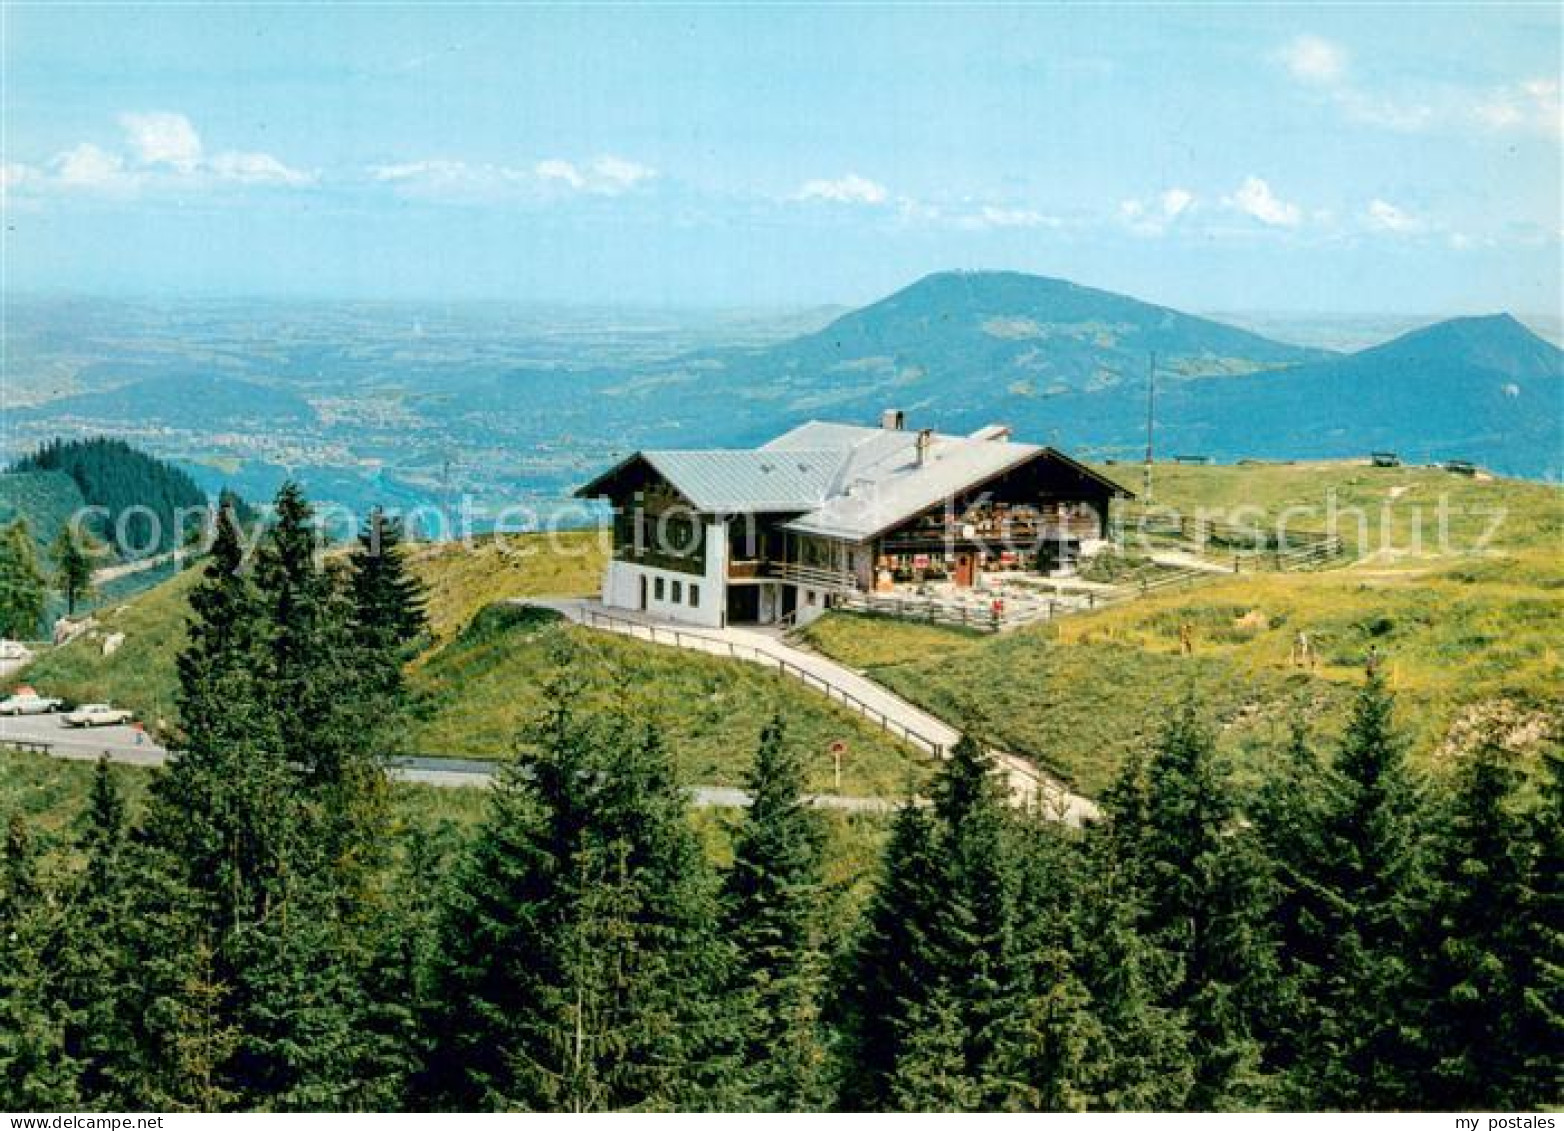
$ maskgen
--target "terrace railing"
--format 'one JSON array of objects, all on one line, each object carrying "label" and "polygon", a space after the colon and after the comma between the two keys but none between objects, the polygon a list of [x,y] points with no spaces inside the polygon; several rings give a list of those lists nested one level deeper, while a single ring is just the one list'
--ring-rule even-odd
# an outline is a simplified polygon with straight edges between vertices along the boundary
[{"label": "terrace railing", "polygon": [[766,575],[783,581],[833,592],[852,592],[857,590],[857,578],[852,572],[828,567],[818,567],[789,562],[772,562],[767,564]]}]

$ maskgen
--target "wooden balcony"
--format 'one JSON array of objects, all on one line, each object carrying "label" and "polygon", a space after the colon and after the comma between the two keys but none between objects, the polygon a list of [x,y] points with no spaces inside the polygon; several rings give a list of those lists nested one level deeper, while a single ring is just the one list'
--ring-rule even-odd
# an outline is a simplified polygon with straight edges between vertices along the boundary
[{"label": "wooden balcony", "polygon": [[768,576],[791,583],[834,592],[852,592],[858,589],[856,576],[849,571],[824,567],[815,567],[786,562],[768,563]]}]

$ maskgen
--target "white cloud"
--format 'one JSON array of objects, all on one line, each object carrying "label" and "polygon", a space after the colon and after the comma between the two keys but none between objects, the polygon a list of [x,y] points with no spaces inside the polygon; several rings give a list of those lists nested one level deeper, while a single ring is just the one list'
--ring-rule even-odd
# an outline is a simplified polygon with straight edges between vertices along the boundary
[{"label": "white cloud", "polygon": [[472,203],[556,199],[563,192],[609,197],[625,194],[659,175],[654,168],[619,157],[603,156],[583,165],[560,158],[543,159],[526,168],[484,163],[471,163],[457,159],[435,158],[373,166],[366,171],[373,180],[389,185],[404,196]]},{"label": "white cloud", "polygon": [[1469,110],[1470,117],[1481,128],[1492,131],[1532,130],[1554,138],[1564,138],[1564,105],[1559,82],[1553,79],[1539,78],[1490,91],[1475,100]]},{"label": "white cloud", "polygon": [[125,187],[133,179],[126,173],[123,158],[91,143],[84,142],[54,158],[50,165],[54,176],[64,186],[76,188],[96,188]]},{"label": "white cloud", "polygon": [[959,216],[955,222],[958,227],[974,230],[997,228],[1021,229],[1030,228],[1058,228],[1063,223],[1060,219],[1031,209],[984,206],[975,211]]},{"label": "white cloud", "polygon": [[1160,197],[1160,201],[1164,215],[1171,219],[1176,218],[1184,213],[1195,201],[1194,194],[1187,190],[1179,187],[1173,187],[1163,192]]},{"label": "white cloud", "polygon": [[1533,131],[1555,139],[1564,138],[1564,107],[1557,78],[1542,77],[1490,89],[1445,84],[1388,94],[1366,89],[1349,74],[1347,53],[1339,45],[1315,35],[1301,35],[1284,45],[1277,56],[1294,81],[1312,89],[1354,123],[1405,133],[1414,133],[1436,128],[1493,132]]},{"label": "white cloud", "polygon": [[656,170],[636,162],[609,155],[596,159],[591,166],[591,180],[606,190],[623,191],[656,177]]},{"label": "white cloud", "polygon": [[535,165],[533,171],[537,178],[544,182],[567,187],[573,191],[610,196],[620,195],[656,177],[656,171],[648,166],[612,155],[605,155],[584,166],[559,158],[544,159]]},{"label": "white cloud", "polygon": [[210,171],[220,180],[249,185],[281,185],[297,187],[314,183],[316,175],[289,167],[270,154],[254,152],[223,152],[212,158],[209,164]]},{"label": "white cloud", "polygon": [[1149,199],[1127,199],[1121,202],[1118,214],[1120,222],[1138,234],[1151,236],[1163,234],[1170,225],[1190,211],[1197,204],[1194,192],[1174,185]]},{"label": "white cloud", "polygon": [[410,198],[465,203],[494,203],[513,198],[528,185],[535,185],[536,179],[531,171],[445,158],[435,158],[369,167],[370,178],[391,187],[398,195]]},{"label": "white cloud", "polygon": [[1366,208],[1366,218],[1370,227],[1376,230],[1399,235],[1413,235],[1425,230],[1426,225],[1423,221],[1389,202],[1376,198]]},{"label": "white cloud", "polygon": [[1279,199],[1265,180],[1251,174],[1230,197],[1225,198],[1224,203],[1233,208],[1268,226],[1296,228],[1302,220],[1302,212],[1296,204]]},{"label": "white cloud", "polygon": [[884,205],[889,199],[889,192],[883,185],[854,173],[849,173],[837,180],[817,179],[805,182],[796,193],[797,200],[870,205]]},{"label": "white cloud", "polygon": [[182,114],[167,112],[143,112],[121,114],[119,120],[133,153],[139,162],[149,165],[167,165],[184,172],[191,172],[201,163],[203,149],[201,139],[189,119]]},{"label": "white cloud", "polygon": [[374,180],[388,182],[402,182],[420,180],[458,180],[469,176],[470,169],[464,162],[441,159],[434,159],[371,167],[369,173]]},{"label": "white cloud", "polygon": [[118,120],[124,131],[124,146],[112,150],[85,141],[53,157],[45,171],[33,170],[31,174],[7,172],[6,190],[24,189],[33,194],[52,188],[87,191],[118,192],[164,188],[199,190],[223,185],[300,187],[314,183],[317,175],[291,167],[271,154],[228,150],[206,158],[201,140],[190,120],[181,114],[160,111],[122,114]]},{"label": "white cloud", "polygon": [[537,163],[534,169],[537,176],[543,180],[561,182],[573,189],[580,190],[585,188],[585,179],[580,170],[571,162],[560,159],[547,159]]},{"label": "white cloud", "polygon": [[1307,83],[1323,85],[1335,85],[1345,78],[1347,70],[1347,53],[1338,45],[1317,35],[1305,34],[1297,37],[1284,46],[1280,56],[1293,77]]}]

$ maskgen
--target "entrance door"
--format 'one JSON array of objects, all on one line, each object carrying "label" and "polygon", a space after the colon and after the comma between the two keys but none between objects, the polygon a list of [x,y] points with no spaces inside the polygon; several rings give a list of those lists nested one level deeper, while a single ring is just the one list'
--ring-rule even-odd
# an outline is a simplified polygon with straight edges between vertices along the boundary
[{"label": "entrance door", "polygon": [[957,553],[954,582],[957,588],[969,588],[974,586],[976,579],[976,555],[968,552]]},{"label": "entrance door", "polygon": [[781,596],[781,609],[779,619],[787,619],[796,611],[798,594],[796,585],[785,584],[779,587]]},{"label": "entrance door", "polygon": [[733,585],[728,588],[726,614],[728,623],[755,623],[759,622],[760,606],[759,585]]}]

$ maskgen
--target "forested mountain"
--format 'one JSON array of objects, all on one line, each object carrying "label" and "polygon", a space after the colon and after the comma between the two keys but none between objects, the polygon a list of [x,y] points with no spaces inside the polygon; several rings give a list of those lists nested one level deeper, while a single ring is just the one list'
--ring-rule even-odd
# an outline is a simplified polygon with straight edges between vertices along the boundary
[{"label": "forested mountain", "polygon": [[[964,271],[933,274],[876,303],[843,316],[817,332],[762,349],[708,351],[681,358],[677,367],[691,379],[679,388],[681,418],[720,421],[751,439],[809,417],[871,420],[881,407],[896,406],[951,432],[998,420],[1010,421],[1030,436],[1102,447],[1144,414],[1145,377],[1152,352],[1166,381],[1226,378],[1331,358],[1330,352],[1290,345],[1216,322],[1069,281],[1010,272]],[[1091,415],[1061,414],[1058,406],[1080,400],[1095,407]],[[1111,419],[1077,427],[1112,405]],[[652,384],[647,395],[659,396],[667,391]]]},{"label": "forested mountain", "polygon": [[[57,473],[68,477],[79,492],[82,505],[104,508],[90,523],[91,532],[114,547],[121,557],[147,556],[175,548],[184,539],[179,527],[182,515],[187,525],[198,523],[198,513],[208,506],[207,496],[186,473],[117,439],[98,437],[78,440],[55,439],[14,463],[7,474]],[[52,537],[66,517],[50,514],[28,516],[40,537]]]}]

